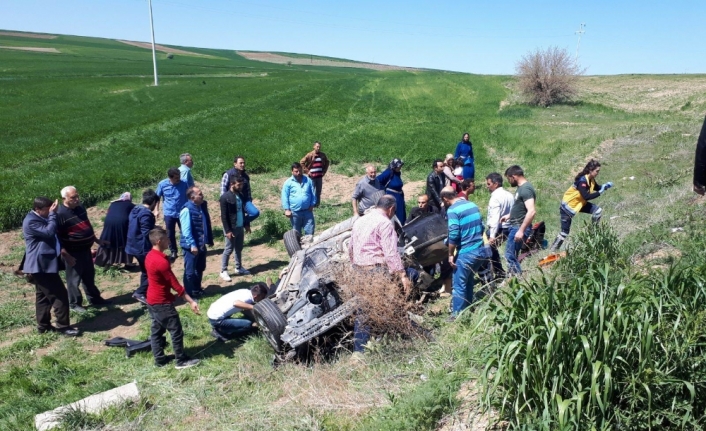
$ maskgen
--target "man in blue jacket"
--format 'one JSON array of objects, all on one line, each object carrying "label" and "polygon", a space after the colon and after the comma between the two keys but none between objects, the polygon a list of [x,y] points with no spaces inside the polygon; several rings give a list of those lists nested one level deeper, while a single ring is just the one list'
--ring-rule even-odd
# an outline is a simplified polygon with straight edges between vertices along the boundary
[{"label": "man in blue jacket", "polygon": [[132,297],[138,301],[146,305],[146,297],[148,284],[148,280],[145,265],[145,258],[147,254],[152,249],[152,245],[149,239],[149,232],[155,227],[156,219],[154,212],[159,198],[152,189],[147,189],[143,192],[142,199],[142,204],[134,207],[129,215],[129,220],[127,238],[127,242],[125,250],[127,254],[135,256],[141,271],[140,284],[137,290],[133,293]]},{"label": "man in blue jacket", "polygon": [[[38,332],[43,333],[53,331],[57,331],[67,336],[77,336],[80,331],[70,326],[69,317],[69,304],[68,293],[59,273],[61,266],[59,241],[56,235],[57,227],[57,215],[58,201],[53,202],[45,197],[38,197],[34,199],[33,208],[23,220],[23,231],[26,247],[25,258],[22,270],[25,274],[30,274],[36,290],[36,315]],[[53,307],[56,319],[56,326],[51,325],[51,311]]]},{"label": "man in blue jacket", "polygon": [[315,230],[315,222],[313,213],[313,209],[317,203],[315,191],[312,180],[303,175],[302,167],[300,163],[295,162],[291,166],[292,177],[286,180],[283,187],[281,195],[282,206],[286,217],[290,218],[292,228],[298,231],[304,230],[304,235],[313,235]]},{"label": "man in blue jacket", "polygon": [[184,263],[185,267],[183,279],[184,287],[188,295],[195,299],[203,296],[202,279],[206,264],[207,245],[213,246],[213,238],[210,217],[207,207],[207,203],[204,199],[202,191],[197,187],[190,187],[186,194],[188,200],[179,214],[182,232],[180,244],[184,252]]}]

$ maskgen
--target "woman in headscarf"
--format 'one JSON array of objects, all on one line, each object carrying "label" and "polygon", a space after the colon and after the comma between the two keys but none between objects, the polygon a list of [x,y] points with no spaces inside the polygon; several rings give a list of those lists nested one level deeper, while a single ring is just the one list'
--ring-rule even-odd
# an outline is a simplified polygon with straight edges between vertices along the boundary
[{"label": "woman in headscarf", "polygon": [[474,165],[474,158],[472,144],[469,137],[469,133],[467,132],[463,134],[462,140],[457,145],[455,153],[454,158],[458,159],[461,158],[463,162],[463,179],[474,179],[475,172]]},{"label": "woman in headscarf", "polygon": [[401,225],[404,225],[406,221],[406,211],[403,188],[403,182],[401,178],[401,168],[404,163],[401,159],[395,158],[390,163],[387,169],[377,176],[380,185],[385,189],[385,193],[394,196],[396,200],[396,215]]},{"label": "woman in headscarf", "polygon": [[445,158],[444,164],[444,168],[443,172],[445,177],[445,186],[452,186],[454,190],[458,192],[462,180],[458,179],[454,174],[455,166],[456,165],[455,160],[452,154],[447,154]]},{"label": "woman in headscarf", "polygon": [[95,260],[95,265],[104,267],[112,265],[127,265],[130,260],[125,251],[125,247],[127,240],[127,236],[129,219],[129,215],[135,205],[131,201],[131,195],[128,191],[121,195],[119,199],[112,201],[109,207],[105,218],[104,225],[100,238],[103,241],[109,242],[109,244],[99,247]]}]

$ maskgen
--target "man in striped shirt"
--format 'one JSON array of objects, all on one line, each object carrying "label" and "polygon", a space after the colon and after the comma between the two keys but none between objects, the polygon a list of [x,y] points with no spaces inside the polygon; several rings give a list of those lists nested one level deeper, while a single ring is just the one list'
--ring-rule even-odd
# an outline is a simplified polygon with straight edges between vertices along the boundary
[{"label": "man in striped shirt", "polygon": [[316,199],[316,207],[318,207],[321,201],[322,183],[323,176],[325,175],[329,167],[329,161],[327,157],[321,150],[321,143],[317,141],[313,145],[313,150],[305,155],[300,162],[303,168],[303,173],[307,175],[312,181],[315,189]]},{"label": "man in striped shirt", "polygon": [[448,236],[449,263],[453,269],[452,320],[473,302],[473,296],[474,276],[484,262],[490,258],[490,250],[484,245],[483,236],[483,228],[482,217],[476,204],[459,197],[452,187],[445,187],[440,194],[447,210],[448,224],[449,231]]}]

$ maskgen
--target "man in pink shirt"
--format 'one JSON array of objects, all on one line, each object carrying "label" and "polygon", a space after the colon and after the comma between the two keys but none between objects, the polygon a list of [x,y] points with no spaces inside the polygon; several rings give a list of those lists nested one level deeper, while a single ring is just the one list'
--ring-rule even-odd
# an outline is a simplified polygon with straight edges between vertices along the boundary
[{"label": "man in pink shirt", "polygon": [[[368,271],[375,273],[384,271],[396,277],[402,284],[406,293],[410,292],[413,285],[412,279],[416,279],[418,275],[413,269],[406,271],[404,267],[397,247],[398,239],[394,224],[391,219],[396,213],[396,199],[388,194],[380,198],[376,207],[354,222],[349,243],[349,254],[354,270],[361,272]],[[360,311],[355,321],[354,334],[354,352],[362,353],[369,338],[369,329],[364,325],[365,318]]]}]

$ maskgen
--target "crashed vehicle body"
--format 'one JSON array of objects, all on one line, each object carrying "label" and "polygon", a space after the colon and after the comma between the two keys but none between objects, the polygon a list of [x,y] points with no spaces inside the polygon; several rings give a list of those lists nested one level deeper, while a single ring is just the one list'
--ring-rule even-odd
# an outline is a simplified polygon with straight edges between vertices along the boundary
[{"label": "crashed vehicle body", "polygon": [[[276,352],[284,358],[293,358],[298,348],[340,324],[356,311],[355,298],[346,300],[340,289],[341,285],[338,279],[342,265],[350,265],[349,244],[354,218],[350,218],[326,230],[317,236],[300,238],[298,231],[290,230],[284,236],[284,242],[291,259],[289,265],[274,294],[254,305],[254,315],[262,331]],[[421,274],[415,286],[415,292],[425,292],[434,279],[422,268],[432,266],[448,257],[448,253],[444,241],[448,234],[446,219],[437,214],[430,214],[415,219],[403,227],[395,223],[399,238],[398,249],[405,267],[413,267]]]}]

